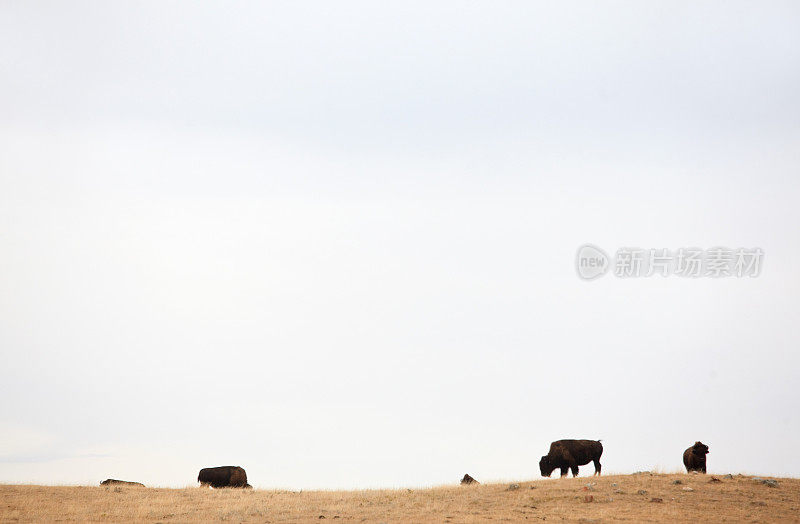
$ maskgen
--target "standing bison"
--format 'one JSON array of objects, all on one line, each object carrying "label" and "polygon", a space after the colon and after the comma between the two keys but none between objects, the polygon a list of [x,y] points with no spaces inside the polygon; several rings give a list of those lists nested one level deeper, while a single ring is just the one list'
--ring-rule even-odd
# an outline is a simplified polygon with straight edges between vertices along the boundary
[{"label": "standing bison", "polygon": [[688,472],[698,471],[699,472],[706,473],[706,456],[709,452],[709,447],[698,441],[693,445],[685,450],[683,456],[683,462]]},{"label": "standing bison", "polygon": [[198,475],[198,481],[203,486],[210,486],[214,488],[232,487],[237,488],[251,488],[252,486],[248,484],[246,472],[243,468],[236,466],[219,466],[221,467],[205,468],[201,469]]},{"label": "standing bison", "polygon": [[568,439],[552,442],[548,454],[542,457],[539,464],[542,476],[549,477],[554,469],[560,469],[562,478],[571,470],[574,477],[578,475],[579,466],[593,461],[596,475],[600,475],[601,471],[600,457],[603,451],[603,447],[600,441],[588,440],[575,440]]}]

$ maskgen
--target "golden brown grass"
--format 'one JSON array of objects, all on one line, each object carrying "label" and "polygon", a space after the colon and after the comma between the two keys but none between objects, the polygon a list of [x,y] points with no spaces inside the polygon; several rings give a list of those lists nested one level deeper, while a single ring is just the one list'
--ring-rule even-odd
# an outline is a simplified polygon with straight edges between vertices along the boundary
[{"label": "golden brown grass", "polygon": [[731,521],[754,522],[800,520],[800,479],[778,479],[779,487],[770,487],[743,475],[710,483],[711,475],[657,474],[637,474],[518,482],[518,489],[509,489],[509,483],[415,489],[352,491],[292,491],[185,488],[177,489],[123,487],[86,487],[7,485],[0,486],[0,521],[76,521],[209,521],[306,522],[326,519],[338,522],[469,522],[539,520],[655,522],[660,521]]}]

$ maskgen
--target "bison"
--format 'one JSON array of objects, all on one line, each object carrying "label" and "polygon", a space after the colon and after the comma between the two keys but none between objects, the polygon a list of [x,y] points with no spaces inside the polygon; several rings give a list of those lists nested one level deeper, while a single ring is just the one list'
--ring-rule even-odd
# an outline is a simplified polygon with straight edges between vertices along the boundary
[{"label": "bison", "polygon": [[468,474],[465,474],[463,478],[461,479],[460,484],[463,485],[476,484],[480,484],[480,483]]},{"label": "bison", "polygon": [[218,467],[206,468],[201,469],[198,475],[198,481],[203,486],[210,486],[214,488],[232,487],[237,488],[249,488],[253,487],[247,481],[247,476],[245,470],[238,466],[222,466]]},{"label": "bison", "polygon": [[706,473],[706,456],[709,452],[709,447],[697,440],[694,445],[686,449],[683,454],[683,462],[688,472],[698,471],[699,472]]},{"label": "bison", "polygon": [[603,451],[603,447],[600,441],[588,440],[575,440],[568,439],[552,442],[548,454],[542,457],[539,464],[542,476],[549,477],[554,469],[560,469],[562,477],[566,476],[571,468],[574,477],[578,475],[579,466],[593,461],[596,475],[600,475],[601,471],[600,457]]},{"label": "bison", "polygon": [[119,480],[115,479],[106,479],[100,483],[101,486],[116,485],[124,485],[131,486],[144,487],[143,483],[136,482]]}]

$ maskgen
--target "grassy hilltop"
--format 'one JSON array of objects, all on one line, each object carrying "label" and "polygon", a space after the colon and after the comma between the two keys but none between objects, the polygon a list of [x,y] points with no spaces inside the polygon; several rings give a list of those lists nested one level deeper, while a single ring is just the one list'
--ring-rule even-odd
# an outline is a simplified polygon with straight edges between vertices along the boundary
[{"label": "grassy hilltop", "polygon": [[158,521],[162,522],[202,520],[261,522],[304,522],[334,519],[338,522],[465,522],[541,520],[564,520],[590,522],[621,521],[742,521],[800,521],[800,479],[777,479],[777,486],[739,475],[728,478],[721,475],[701,475],[641,474],[539,480],[526,482],[410,489],[353,491],[293,491],[188,488],[182,489],[115,487],[0,485],[0,520]]}]

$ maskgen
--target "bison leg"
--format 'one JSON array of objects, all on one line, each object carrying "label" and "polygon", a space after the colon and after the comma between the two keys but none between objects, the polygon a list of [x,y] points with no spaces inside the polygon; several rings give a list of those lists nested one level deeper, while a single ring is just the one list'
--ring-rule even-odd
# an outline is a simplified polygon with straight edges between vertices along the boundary
[{"label": "bison leg", "polygon": [[571,466],[571,470],[574,478],[578,476],[579,468],[577,465],[573,465],[575,466]]},{"label": "bison leg", "polygon": [[596,459],[592,462],[594,463],[595,471],[595,475],[598,475],[598,477],[601,473],[601,465],[598,459]]},{"label": "bison leg", "polygon": [[560,469],[560,474],[561,478],[563,478],[567,476],[568,474],[569,467],[567,466],[562,466]]}]

